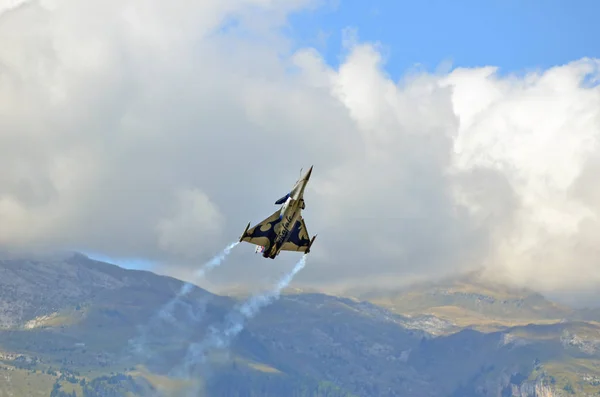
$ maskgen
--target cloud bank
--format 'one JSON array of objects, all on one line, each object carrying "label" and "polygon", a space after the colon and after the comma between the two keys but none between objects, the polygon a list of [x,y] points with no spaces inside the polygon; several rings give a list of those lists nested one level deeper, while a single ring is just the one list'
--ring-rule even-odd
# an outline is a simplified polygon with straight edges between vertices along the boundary
[{"label": "cloud bank", "polygon": [[[599,287],[600,189],[596,181],[600,166],[600,115],[599,60],[584,59],[527,74],[502,76],[492,67],[454,69],[447,73],[412,72],[396,83],[385,74],[379,46],[348,35],[341,64],[336,69],[326,64],[317,49],[294,47],[294,41],[283,33],[288,15],[316,4],[298,0],[178,1],[169,5],[155,0],[99,1],[47,0],[0,4],[0,247],[7,249],[74,249],[119,257],[147,258],[160,264],[158,271],[183,277],[239,236],[248,221],[259,222],[276,209],[272,203],[291,187],[301,167],[315,166],[307,194],[306,223],[311,234],[318,233],[309,267],[297,278],[304,283],[398,282],[485,266],[494,275],[547,292],[593,290]],[[252,282],[273,273],[274,262],[256,259],[251,248],[239,246],[230,264],[215,276],[221,281]]]}]

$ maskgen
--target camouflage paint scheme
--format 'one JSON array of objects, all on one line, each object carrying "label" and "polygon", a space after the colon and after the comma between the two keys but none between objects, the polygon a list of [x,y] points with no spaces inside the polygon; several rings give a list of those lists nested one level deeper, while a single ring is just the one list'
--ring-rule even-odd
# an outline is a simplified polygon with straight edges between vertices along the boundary
[{"label": "camouflage paint scheme", "polygon": [[311,175],[313,166],[297,181],[290,192],[275,202],[276,206],[281,204],[281,207],[267,218],[257,224],[251,228],[249,223],[239,241],[244,241],[258,246],[255,252],[262,252],[263,257],[273,259],[282,251],[293,251],[302,252],[308,254],[316,236],[311,239],[309,235],[301,211],[306,208],[303,196],[305,188]]}]

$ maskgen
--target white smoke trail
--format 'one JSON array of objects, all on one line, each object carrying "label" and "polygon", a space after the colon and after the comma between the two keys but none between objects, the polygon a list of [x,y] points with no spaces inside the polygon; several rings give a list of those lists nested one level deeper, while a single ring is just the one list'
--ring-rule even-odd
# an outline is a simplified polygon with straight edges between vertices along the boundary
[{"label": "white smoke trail", "polygon": [[207,271],[212,269],[220,265],[225,258],[231,251],[235,247],[239,244],[239,241],[232,243],[226,247],[223,251],[215,256],[203,266],[196,271],[196,277],[199,278],[203,277]]},{"label": "white smoke trail", "polygon": [[[237,246],[240,242],[235,242],[228,245],[228,246],[197,270],[196,270],[194,279],[197,280],[203,277],[207,271],[212,269],[220,265],[233,248]],[[172,312],[174,307],[180,300],[184,296],[190,293],[195,285],[186,282],[182,287],[177,295],[173,299],[163,306],[163,308],[158,312],[158,316],[165,319],[172,319],[170,315]]]},{"label": "white smoke trail", "polygon": [[306,263],[306,254],[302,257],[290,272],[283,276],[272,289],[264,293],[252,296],[227,316],[227,321],[229,324],[226,328],[220,331],[211,326],[209,335],[199,342],[190,345],[183,366],[184,374],[189,376],[191,370],[193,366],[204,361],[204,357],[207,350],[215,348],[223,348],[227,347],[233,338],[244,329],[245,320],[253,318],[261,309],[279,298],[282,290],[289,285],[293,278],[299,271],[303,269]]},{"label": "white smoke trail", "polygon": [[[152,328],[160,320],[166,321],[172,324],[176,324],[176,320],[173,314],[178,304],[184,304],[181,299],[193,290],[194,284],[186,282],[181,288],[177,295],[168,302],[161,308],[157,312],[150,320],[149,324],[141,329],[141,334],[136,338],[130,340],[129,344],[133,351],[137,355],[143,355],[149,358],[149,354],[146,350],[148,336],[147,331]],[[227,256],[239,243],[239,241],[230,244],[218,254],[213,257],[196,271],[194,275],[195,281],[203,277],[210,270],[220,265]],[[187,307],[189,313],[194,317],[191,309]]]}]

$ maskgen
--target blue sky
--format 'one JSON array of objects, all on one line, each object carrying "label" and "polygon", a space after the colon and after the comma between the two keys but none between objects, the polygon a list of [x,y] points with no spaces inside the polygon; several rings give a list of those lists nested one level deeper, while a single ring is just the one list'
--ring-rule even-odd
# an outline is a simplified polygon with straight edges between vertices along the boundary
[{"label": "blue sky", "polygon": [[90,252],[82,252],[87,256],[92,259],[103,262],[108,263],[116,264],[122,267],[130,269],[149,270],[153,268],[155,264],[151,261],[143,259],[131,258],[114,258],[104,255],[100,253]]},{"label": "blue sky", "polygon": [[398,79],[404,72],[417,64],[432,72],[444,61],[451,61],[453,66],[474,66],[495,65],[500,67],[500,73],[548,67],[585,57],[600,57],[600,24],[597,19],[600,14],[600,1],[582,0],[425,0],[418,1],[386,0],[334,0],[334,4],[299,13],[292,17],[289,32],[302,46],[313,46],[324,52],[328,63],[336,66],[339,62],[343,28],[356,28],[360,40],[380,42],[383,46],[387,59],[385,68],[394,79]]}]

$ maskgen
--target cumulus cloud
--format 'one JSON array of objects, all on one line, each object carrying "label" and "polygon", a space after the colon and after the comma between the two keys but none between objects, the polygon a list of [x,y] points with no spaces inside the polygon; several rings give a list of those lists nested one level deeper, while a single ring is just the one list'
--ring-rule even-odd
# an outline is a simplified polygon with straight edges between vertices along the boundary
[{"label": "cumulus cloud", "polygon": [[[315,4],[299,0],[178,1],[170,5],[155,0],[95,1],[54,0],[2,5],[0,17],[0,246],[27,249],[76,249],[103,253],[111,257],[143,257],[159,262],[163,273],[195,267],[230,242],[236,240],[248,221],[259,222],[276,209],[272,203],[291,187],[301,167],[315,166],[308,189],[305,216],[310,234],[319,234],[306,269],[298,280],[307,283],[398,282],[485,266],[493,275],[548,291],[570,291],[600,287],[600,273],[597,266],[599,191],[594,182],[600,166],[600,90],[592,78],[598,78],[598,61],[586,59],[521,76],[500,76],[494,67],[453,70],[447,73],[411,73],[397,83],[384,73],[379,47],[348,36],[343,61],[337,69],[326,64],[317,49],[294,49],[293,41],[282,33],[288,14]],[[229,265],[221,268],[216,276],[222,282],[246,281],[273,275],[273,262],[252,256],[252,247],[239,246]]]},{"label": "cumulus cloud", "polygon": [[457,114],[461,117],[461,124],[455,146],[457,152],[455,166],[460,170],[484,167],[496,170],[505,177],[518,201],[512,208],[513,224],[497,236],[493,249],[487,253],[486,264],[491,269],[503,268],[506,277],[522,284],[535,286],[546,291],[569,289],[595,288],[600,280],[600,270],[597,266],[598,250],[598,213],[600,202],[591,199],[594,189],[590,176],[594,169],[599,152],[598,141],[600,134],[600,88],[595,83],[600,75],[600,61],[584,59],[547,70],[529,74],[523,77],[498,78],[493,68],[480,69],[477,74],[467,70],[455,70],[445,81],[454,87],[453,100]]},{"label": "cumulus cloud", "polygon": [[216,207],[205,194],[197,190],[182,190],[176,196],[176,204],[173,216],[159,220],[157,227],[159,248],[168,253],[178,256],[195,259],[203,253],[204,247],[213,247],[217,245],[222,237],[223,216]]}]

